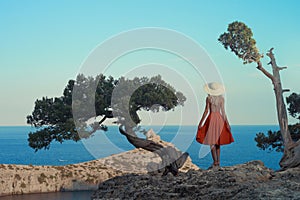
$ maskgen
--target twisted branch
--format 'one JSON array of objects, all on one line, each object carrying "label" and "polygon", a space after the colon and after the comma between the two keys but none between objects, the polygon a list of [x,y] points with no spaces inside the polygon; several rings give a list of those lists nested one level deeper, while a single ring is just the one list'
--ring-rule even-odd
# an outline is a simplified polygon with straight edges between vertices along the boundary
[{"label": "twisted branch", "polygon": [[272,82],[274,82],[274,78],[273,75],[268,72],[262,65],[260,61],[258,61],[257,64],[258,64],[257,69],[259,70],[266,76],[270,79],[271,79]]},{"label": "twisted branch", "polygon": [[286,92],[290,92],[290,89],[284,89],[283,88],[282,93]]},{"label": "twisted branch", "polygon": [[287,67],[278,67],[278,71],[279,70],[287,69]]}]

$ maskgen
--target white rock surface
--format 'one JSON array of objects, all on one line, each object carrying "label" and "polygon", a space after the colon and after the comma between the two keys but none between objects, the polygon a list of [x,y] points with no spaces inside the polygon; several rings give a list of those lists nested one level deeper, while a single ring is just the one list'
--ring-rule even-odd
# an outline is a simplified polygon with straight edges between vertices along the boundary
[{"label": "white rock surface", "polygon": [[[142,149],[133,149],[133,150],[114,155],[104,158],[87,162],[76,164],[61,166],[38,166],[26,165],[0,164],[0,196],[15,194],[17,194],[51,192],[64,191],[89,190],[96,190],[99,184],[108,179],[118,176],[131,173],[143,174],[147,173],[147,166],[153,162],[160,163],[161,161],[160,157],[154,153],[146,151]],[[152,130],[148,131],[149,139],[159,143],[165,146],[173,146],[172,144],[162,141],[158,135]],[[200,169],[195,165],[194,165],[189,157],[187,161],[180,171],[185,172],[191,169]]]}]

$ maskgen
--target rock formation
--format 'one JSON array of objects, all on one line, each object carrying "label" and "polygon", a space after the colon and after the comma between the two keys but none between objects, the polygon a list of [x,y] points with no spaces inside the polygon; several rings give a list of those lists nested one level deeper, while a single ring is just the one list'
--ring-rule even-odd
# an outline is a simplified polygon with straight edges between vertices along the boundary
[{"label": "rock formation", "polygon": [[[26,165],[0,164],[0,196],[15,194],[50,192],[65,191],[88,190],[96,190],[99,184],[116,176],[119,176],[130,173],[141,174],[145,174],[149,171],[156,170],[159,165],[160,167],[161,159],[157,154],[141,149],[133,149],[133,150],[114,155],[104,158],[88,162],[62,166],[38,166]],[[151,129],[148,134],[149,138],[165,146],[173,145],[163,141]],[[180,171],[185,172],[191,169],[198,170],[197,166],[193,164],[189,157],[185,164]]]},{"label": "rock formation", "polygon": [[269,199],[300,199],[300,168],[290,169],[286,171],[278,172],[274,172],[270,169],[266,168],[261,161],[253,161],[244,164],[228,167],[217,168],[209,170],[190,170],[185,173],[181,173],[176,177],[169,175],[165,177],[155,176],[148,174],[136,175],[138,174],[129,174],[113,178],[100,184],[97,192],[95,192],[91,199],[93,200],[112,199],[194,199]]},{"label": "rock formation", "polygon": [[[215,168],[208,170],[199,169],[189,158],[181,169],[181,173],[176,176],[169,174],[163,177],[161,176],[162,172],[157,171],[161,164],[161,159],[157,154],[141,149],[135,149],[93,161],[70,165],[62,166],[46,166],[16,165],[0,164],[0,196],[15,194],[84,190],[96,190],[91,199],[95,200],[108,199],[300,199],[300,168],[289,169],[285,171],[275,172],[267,167],[260,161],[252,161],[248,163],[227,167]],[[171,144],[163,141],[151,129],[147,134],[147,138],[165,146],[174,146]]]}]

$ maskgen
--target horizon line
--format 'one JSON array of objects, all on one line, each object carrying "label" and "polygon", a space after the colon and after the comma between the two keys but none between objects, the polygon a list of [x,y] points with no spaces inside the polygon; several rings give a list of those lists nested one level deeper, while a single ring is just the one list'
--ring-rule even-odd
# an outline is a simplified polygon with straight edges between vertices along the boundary
[{"label": "horizon line", "polygon": [[[142,124],[137,126],[198,126],[198,124],[187,124],[183,125],[177,124],[160,124],[144,125]],[[274,126],[278,125],[279,127],[279,124],[231,124],[231,126]],[[0,125],[0,127],[33,127],[35,126],[27,125]],[[110,124],[112,125],[107,125],[108,127],[113,126],[118,126],[120,125],[116,125]]]}]

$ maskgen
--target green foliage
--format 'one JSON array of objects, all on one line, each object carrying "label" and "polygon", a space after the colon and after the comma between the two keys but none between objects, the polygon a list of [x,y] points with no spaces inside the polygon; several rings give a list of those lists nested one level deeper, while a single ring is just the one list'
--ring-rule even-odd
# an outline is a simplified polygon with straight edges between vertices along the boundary
[{"label": "green foliage", "polygon": [[182,105],[186,99],[181,92],[177,92],[173,87],[162,80],[160,75],[150,78],[145,77],[139,78],[135,78],[132,80],[126,79],[122,77],[119,80],[113,98],[112,107],[114,111],[114,114],[117,119],[116,123],[120,124],[125,125],[127,131],[132,133],[131,129],[135,128],[137,124],[141,121],[136,111],[143,110],[157,112],[161,109],[165,112],[174,108],[178,105]]},{"label": "green foliage", "polygon": [[232,52],[244,61],[244,64],[254,62],[258,62],[262,56],[263,55],[260,55],[258,50],[256,46],[256,41],[252,38],[253,34],[250,28],[245,24],[241,22],[237,21],[233,22],[228,25],[227,32],[225,32],[219,36],[218,41],[222,43],[226,50],[230,48]]},{"label": "green foliage", "polygon": [[[64,91],[64,96],[67,92],[69,100],[72,104],[71,112],[75,110],[78,113],[80,113],[78,121],[85,121],[93,117],[107,114],[107,109],[111,103],[111,95],[113,90],[118,82],[118,81],[113,79],[113,77],[108,77],[108,78],[101,74],[94,78],[92,77],[86,77],[81,74],[77,76],[76,81],[72,87],[69,87],[70,89]],[[72,89],[76,87],[76,91]],[[73,103],[72,100],[76,100]]]},{"label": "green foliage", "polygon": [[293,93],[288,97],[286,98],[286,102],[287,100],[289,114],[293,117],[300,120],[300,94]]},{"label": "green foliage", "polygon": [[[280,131],[276,131],[274,132],[270,130],[269,130],[266,136],[263,132],[256,134],[255,140],[257,143],[257,145],[260,149],[265,150],[275,150],[279,152],[281,152],[284,150],[282,137]],[[300,119],[300,95],[295,93],[293,93],[288,97],[286,98],[288,106],[288,110],[291,116],[295,118]],[[300,137],[300,125],[298,122],[297,124],[291,125],[288,126],[291,136],[294,141],[297,141]]]},{"label": "green foliage", "polygon": [[38,178],[37,178],[39,183],[41,184],[45,182],[46,183],[47,176],[43,173],[42,172]]},{"label": "green foliage", "polygon": [[260,132],[257,134],[256,135],[255,140],[257,143],[257,147],[258,147],[263,150],[272,150],[274,149],[279,152],[283,151],[282,137],[281,136],[280,131],[276,131],[274,132],[270,130],[269,130],[267,134],[267,137],[264,133]]},{"label": "green foliage", "polygon": [[[145,77],[139,78],[135,78],[131,80],[123,78],[116,80],[112,77],[106,77],[101,74],[94,78],[85,76],[81,74],[74,80],[70,80],[64,90],[63,96],[52,98],[44,97],[40,100],[36,100],[34,109],[31,115],[27,116],[27,123],[37,128],[37,131],[29,133],[28,141],[30,146],[37,151],[41,149],[49,149],[51,142],[56,141],[61,143],[66,140],[71,140],[78,141],[82,138],[87,138],[93,134],[96,130],[107,130],[106,126],[94,120],[99,116],[107,118],[115,117],[115,123],[124,125],[128,131],[134,130],[141,121],[137,113],[139,110],[143,110],[157,112],[161,109],[165,111],[173,109],[178,105],[182,105],[186,99],[182,93],[177,91],[158,76],[150,78]],[[108,110],[113,107],[113,116],[111,111]]]},{"label": "green foliage", "polygon": [[26,188],[26,185],[23,181],[20,186],[22,188]]},{"label": "green foliage", "polygon": [[[258,147],[262,150],[275,150],[279,152],[281,152],[284,150],[282,137],[280,131],[276,131],[274,132],[270,130],[269,130],[267,135],[261,132],[257,134],[256,135],[255,140],[257,143],[257,147]],[[288,126],[290,132],[292,137],[293,141],[298,141],[300,138],[300,125],[298,122],[297,124],[291,125]]]},{"label": "green foliage", "polygon": [[21,180],[21,176],[19,174],[15,174],[15,180],[16,178],[19,182]]},{"label": "green foliage", "polygon": [[[93,115],[89,105],[93,102],[80,101],[72,102],[73,94],[72,92],[75,85],[78,89],[78,95],[81,91],[81,95],[93,95],[91,90],[98,80],[102,90],[97,89],[96,93],[97,101],[95,102],[96,112],[97,115],[102,115],[106,113],[105,108],[110,105],[110,100],[103,97],[106,94],[110,93],[116,83],[112,77],[107,78],[101,74],[95,78],[91,77],[86,77],[82,75],[78,75],[76,81],[70,79],[63,92],[63,96],[52,98],[44,97],[40,100],[36,100],[34,110],[31,115],[27,116],[27,123],[37,128],[37,131],[29,133],[29,139],[28,137],[29,146],[37,150],[44,148],[48,150],[52,141],[57,141],[61,143],[65,140],[72,140],[76,141],[81,140],[76,129],[73,117],[72,106],[77,106],[84,117],[80,118],[83,122],[94,116]],[[82,122],[82,129],[86,128],[87,124]],[[89,100],[91,98],[85,98]],[[101,101],[97,100],[101,98]]]}]

